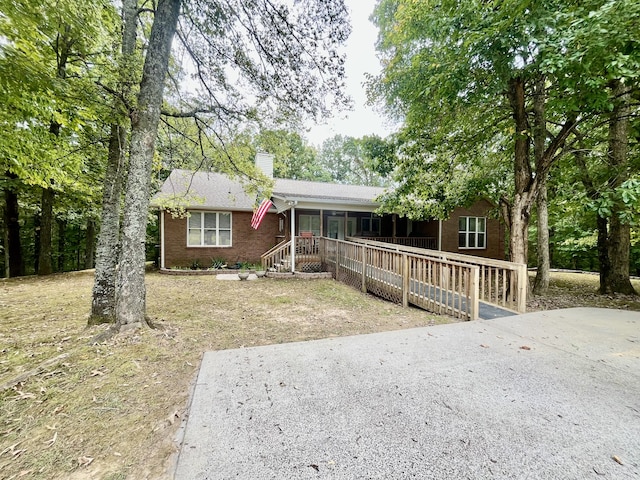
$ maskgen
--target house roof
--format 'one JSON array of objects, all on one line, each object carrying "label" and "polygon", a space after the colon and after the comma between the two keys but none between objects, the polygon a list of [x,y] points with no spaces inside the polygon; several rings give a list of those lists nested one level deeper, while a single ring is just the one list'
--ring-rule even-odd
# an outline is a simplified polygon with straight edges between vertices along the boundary
[{"label": "house roof", "polygon": [[[173,170],[158,192],[152,200],[152,205],[161,206],[165,203],[186,207],[219,208],[239,210],[252,210],[255,205],[255,197],[247,195],[241,182],[219,173],[207,172],[194,172],[186,170]],[[349,206],[368,210],[377,208],[379,204],[374,199],[385,191],[380,187],[375,187],[282,179],[274,179],[272,198],[281,212],[285,206],[294,203],[301,208],[315,208],[319,205],[325,205],[329,208],[337,208]]]}]

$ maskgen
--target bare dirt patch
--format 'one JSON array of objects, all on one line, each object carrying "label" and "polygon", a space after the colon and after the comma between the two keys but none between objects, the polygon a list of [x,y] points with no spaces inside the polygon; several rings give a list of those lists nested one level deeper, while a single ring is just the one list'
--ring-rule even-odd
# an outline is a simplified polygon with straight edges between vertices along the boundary
[{"label": "bare dirt patch", "polygon": [[104,326],[86,327],[93,277],[89,271],[38,278],[34,277],[0,281],[0,478],[75,479],[165,479],[176,449],[175,434],[186,412],[190,386],[196,375],[202,353],[208,350],[235,348],[358,334],[446,323],[453,320],[412,308],[404,309],[330,280],[263,280],[246,282],[221,281],[212,276],[190,277],[163,276],[153,272],[147,275],[147,312],[156,328],[122,334],[100,344],[91,344],[91,339],[104,330]]},{"label": "bare dirt patch", "polygon": [[[543,296],[531,296],[527,304],[527,311],[534,311],[578,307],[586,307],[609,308],[640,311],[640,296],[616,294],[608,295],[602,295],[598,294],[599,282],[599,275],[591,273],[558,271],[551,273],[551,280],[549,289]],[[640,293],[640,279],[631,279],[636,292]],[[535,275],[531,274],[530,279],[532,283]]]}]

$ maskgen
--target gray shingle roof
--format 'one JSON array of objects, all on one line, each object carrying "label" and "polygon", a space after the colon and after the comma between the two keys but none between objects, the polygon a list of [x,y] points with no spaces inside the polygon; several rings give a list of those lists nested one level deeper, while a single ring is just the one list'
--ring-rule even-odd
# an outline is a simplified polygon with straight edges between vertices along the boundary
[{"label": "gray shingle roof", "polygon": [[[255,205],[255,197],[247,195],[241,182],[230,178],[224,174],[209,172],[195,172],[184,170],[173,170],[158,193],[152,198],[152,205],[161,206],[167,203],[187,207],[218,208],[241,210],[252,210]],[[379,187],[359,186],[284,179],[274,179],[273,197],[289,200],[316,202],[325,202],[367,205],[378,205],[374,200],[378,195],[383,194],[384,189]]]},{"label": "gray shingle roof", "polygon": [[153,206],[161,206],[167,203],[187,207],[202,207],[244,210],[252,210],[256,199],[247,195],[241,183],[223,174],[210,172],[195,172],[184,170],[173,170],[162,186],[160,191],[153,198],[151,202]]}]

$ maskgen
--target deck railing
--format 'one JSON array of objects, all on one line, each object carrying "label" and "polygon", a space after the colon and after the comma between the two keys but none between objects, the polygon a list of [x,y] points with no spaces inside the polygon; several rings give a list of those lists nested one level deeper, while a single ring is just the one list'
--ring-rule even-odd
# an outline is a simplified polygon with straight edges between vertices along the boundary
[{"label": "deck railing", "polygon": [[412,304],[433,312],[450,315],[458,318],[470,320],[478,319],[479,277],[479,266],[450,261],[409,252],[397,251],[364,243],[359,243],[322,238],[319,245],[320,255],[325,270],[332,272],[337,280],[405,306]]},{"label": "deck railing", "polygon": [[347,240],[397,252],[404,252],[437,259],[465,264],[475,265],[479,267],[479,300],[483,302],[520,313],[526,313],[526,307],[528,283],[527,265],[475,256],[432,250],[428,250],[374,241],[365,238],[349,237]]},{"label": "deck railing", "polygon": [[274,269],[278,266],[282,266],[286,262],[290,255],[291,244],[290,240],[283,240],[261,256],[261,263],[264,270]]},{"label": "deck railing", "polygon": [[[313,236],[294,236],[295,246],[295,262],[297,270],[308,271],[319,271],[320,267],[319,246],[319,237]],[[284,240],[272,248],[261,256],[261,260],[262,268],[266,270],[272,269],[289,271],[291,267],[291,242],[288,240]]]},{"label": "deck railing", "polygon": [[437,239],[433,237],[357,237],[362,240],[389,243],[418,248],[434,250],[437,249]]}]

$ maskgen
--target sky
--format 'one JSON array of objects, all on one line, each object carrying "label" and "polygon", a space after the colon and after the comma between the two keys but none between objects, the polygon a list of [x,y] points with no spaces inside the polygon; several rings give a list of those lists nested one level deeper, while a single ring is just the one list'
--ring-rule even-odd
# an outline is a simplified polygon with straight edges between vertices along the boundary
[{"label": "sky", "polygon": [[377,28],[368,20],[375,5],[374,1],[352,0],[344,0],[349,9],[352,25],[352,31],[346,46],[346,88],[354,103],[354,110],[343,112],[335,117],[326,121],[325,124],[311,126],[309,132],[305,135],[310,144],[320,146],[324,140],[338,134],[359,138],[365,135],[377,134],[383,138],[394,130],[389,121],[371,107],[366,106],[366,91],[363,85],[366,73],[376,74],[380,72],[380,64],[376,56],[375,43],[377,36]]}]

